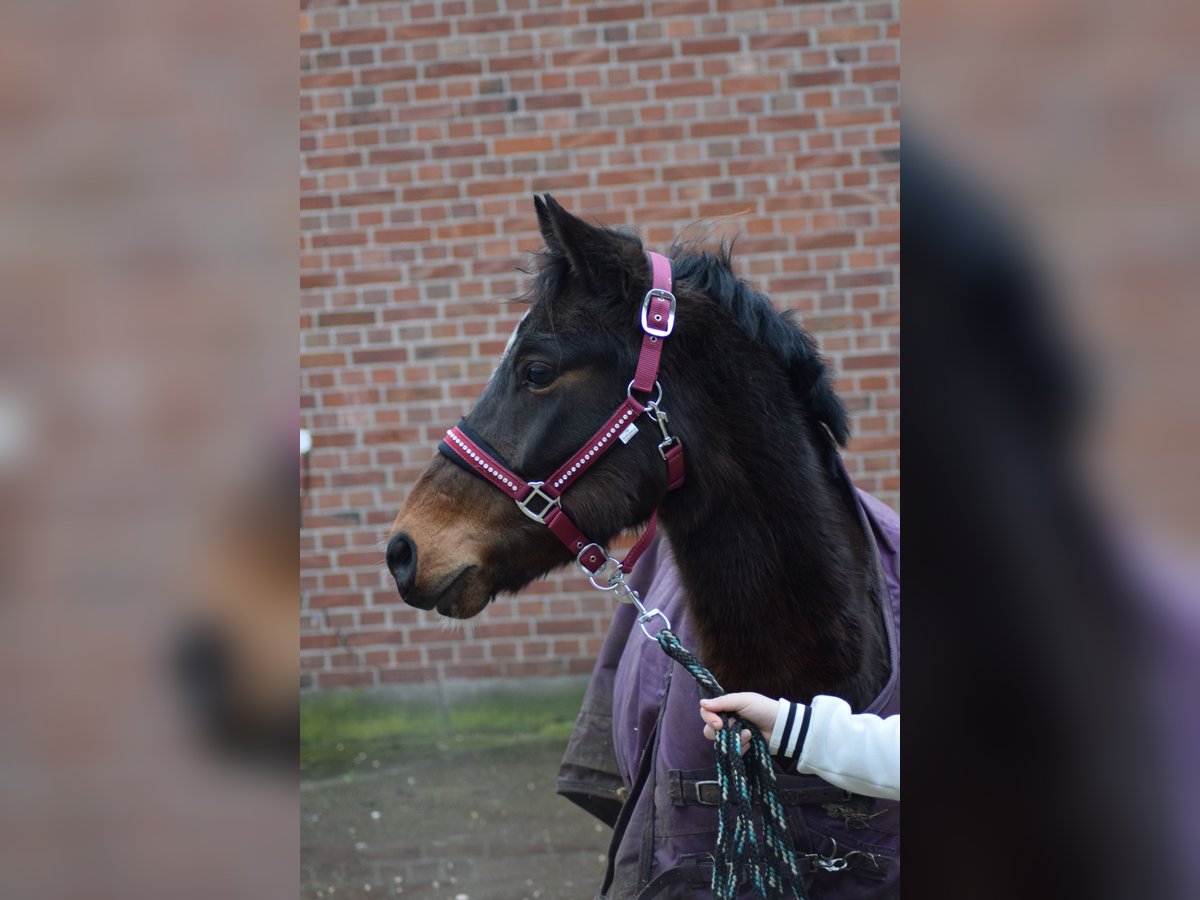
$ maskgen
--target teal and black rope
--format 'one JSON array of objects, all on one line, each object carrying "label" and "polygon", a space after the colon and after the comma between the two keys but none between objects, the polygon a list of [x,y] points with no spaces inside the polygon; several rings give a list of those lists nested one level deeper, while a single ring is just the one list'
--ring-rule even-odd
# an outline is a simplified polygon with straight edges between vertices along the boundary
[{"label": "teal and black rope", "polygon": [[[716,746],[718,779],[721,798],[718,813],[717,847],[714,856],[713,888],[714,900],[733,900],[737,894],[740,880],[745,876],[754,886],[756,896],[765,900],[803,900],[803,886],[788,830],[786,814],[779,800],[775,776],[766,742],[757,727],[737,717],[723,715],[724,727],[717,733]],[[687,670],[696,680],[705,696],[716,697],[726,693],[709,670],[684,647],[672,631],[664,629],[655,636],[664,651]],[[745,758],[740,754],[740,732],[747,729],[752,737]],[[759,843],[754,817],[755,808],[762,810],[762,847]]]}]

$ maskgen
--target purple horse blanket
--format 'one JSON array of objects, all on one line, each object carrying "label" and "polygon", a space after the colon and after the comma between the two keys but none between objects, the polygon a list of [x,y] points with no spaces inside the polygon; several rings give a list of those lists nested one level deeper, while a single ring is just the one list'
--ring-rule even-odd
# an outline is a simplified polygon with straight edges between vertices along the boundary
[{"label": "purple horse blanket", "polygon": [[[614,827],[606,876],[596,900],[646,900],[653,897],[711,899],[712,857],[717,831],[717,789],[713,746],[702,738],[697,682],[637,628],[634,608],[623,604],[617,611],[600,654],[559,773],[556,790]],[[809,897],[842,900],[899,896],[899,803],[849,794],[813,776],[776,772],[798,858],[802,860]],[[899,516],[888,507],[859,490],[860,520],[878,551],[874,592],[887,628],[892,673],[886,687],[865,711],[885,715],[899,713]],[[636,566],[630,580],[648,608],[659,608],[666,614],[685,647],[696,645],[671,547],[660,534]]]}]

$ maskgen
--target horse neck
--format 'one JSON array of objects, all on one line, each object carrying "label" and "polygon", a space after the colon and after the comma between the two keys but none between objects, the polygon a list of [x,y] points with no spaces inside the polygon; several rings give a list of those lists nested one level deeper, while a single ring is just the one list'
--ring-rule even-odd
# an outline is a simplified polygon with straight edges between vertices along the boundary
[{"label": "horse neck", "polygon": [[768,411],[745,395],[729,396],[727,404],[713,401],[730,392],[713,384],[689,398],[672,398],[672,421],[679,421],[688,457],[688,483],[663,503],[662,519],[677,559],[701,656],[727,690],[754,690],[771,696],[806,701],[818,693],[844,697],[858,711],[880,693],[889,674],[885,634],[876,597],[876,571],[851,488],[830,469],[830,450],[793,402]]}]

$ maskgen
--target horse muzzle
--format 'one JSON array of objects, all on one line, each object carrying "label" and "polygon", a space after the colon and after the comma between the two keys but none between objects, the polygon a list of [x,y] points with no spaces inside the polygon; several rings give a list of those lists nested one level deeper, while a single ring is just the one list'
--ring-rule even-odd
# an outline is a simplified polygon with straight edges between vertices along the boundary
[{"label": "horse muzzle", "polygon": [[480,567],[473,563],[466,563],[449,573],[424,584],[418,582],[418,553],[416,541],[407,532],[397,532],[389,539],[386,552],[386,561],[401,597],[406,604],[422,610],[436,610],[443,616],[454,618],[468,618],[478,613],[487,604],[478,602],[474,594],[481,593],[473,580]]},{"label": "horse muzzle", "polygon": [[432,608],[432,603],[426,606],[410,601],[416,581],[418,560],[416,542],[405,532],[396,532],[388,541],[386,552],[386,560],[388,568],[394,579],[399,593],[405,601],[420,608],[428,609]]}]

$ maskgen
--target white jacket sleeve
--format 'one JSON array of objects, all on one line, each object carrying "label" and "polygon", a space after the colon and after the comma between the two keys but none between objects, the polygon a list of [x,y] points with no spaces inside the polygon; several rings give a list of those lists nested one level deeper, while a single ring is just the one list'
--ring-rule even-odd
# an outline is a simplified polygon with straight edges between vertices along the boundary
[{"label": "white jacket sleeve", "polygon": [[848,704],[840,698],[822,695],[814,698],[810,707],[780,699],[777,717],[770,741],[770,752],[796,759],[796,771],[802,774],[815,774],[831,784],[859,794],[896,800],[900,800],[900,715],[884,718],[871,714],[853,714]]}]

